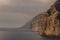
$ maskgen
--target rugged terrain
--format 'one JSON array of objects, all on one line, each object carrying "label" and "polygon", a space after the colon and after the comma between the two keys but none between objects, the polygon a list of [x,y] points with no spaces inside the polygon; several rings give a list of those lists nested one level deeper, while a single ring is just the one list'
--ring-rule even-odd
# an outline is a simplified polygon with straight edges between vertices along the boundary
[{"label": "rugged terrain", "polygon": [[32,27],[31,28],[33,29],[31,30],[37,31],[39,35],[44,36],[60,36],[60,0],[58,0],[52,5],[51,6],[46,12],[45,12],[38,14],[32,21],[32,25],[31,23]]}]

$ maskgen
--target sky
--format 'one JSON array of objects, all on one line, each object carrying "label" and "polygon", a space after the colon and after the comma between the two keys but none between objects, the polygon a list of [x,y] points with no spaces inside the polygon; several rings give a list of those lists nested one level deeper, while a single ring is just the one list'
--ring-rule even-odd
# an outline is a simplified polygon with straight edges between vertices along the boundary
[{"label": "sky", "polygon": [[0,0],[0,28],[15,28],[23,26],[25,24],[35,16],[41,12],[45,12],[48,8],[49,10],[49,7],[57,0]]}]

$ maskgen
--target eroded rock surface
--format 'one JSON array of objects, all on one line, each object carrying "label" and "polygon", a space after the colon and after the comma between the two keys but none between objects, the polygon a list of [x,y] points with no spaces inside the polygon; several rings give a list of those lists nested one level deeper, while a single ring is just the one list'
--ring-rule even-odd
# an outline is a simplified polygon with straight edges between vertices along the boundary
[{"label": "eroded rock surface", "polygon": [[41,13],[35,17],[32,21],[32,30],[37,31],[39,35],[44,36],[60,36],[60,0],[58,0],[50,7],[51,8],[46,11],[47,12]]}]

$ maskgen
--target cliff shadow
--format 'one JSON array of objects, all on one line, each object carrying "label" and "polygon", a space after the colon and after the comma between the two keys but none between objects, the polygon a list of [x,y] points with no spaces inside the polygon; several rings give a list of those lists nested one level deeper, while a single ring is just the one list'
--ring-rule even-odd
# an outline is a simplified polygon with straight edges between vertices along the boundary
[{"label": "cliff shadow", "polygon": [[41,40],[60,40],[60,36],[56,37],[56,36],[49,37],[45,36],[43,36],[42,35]]}]

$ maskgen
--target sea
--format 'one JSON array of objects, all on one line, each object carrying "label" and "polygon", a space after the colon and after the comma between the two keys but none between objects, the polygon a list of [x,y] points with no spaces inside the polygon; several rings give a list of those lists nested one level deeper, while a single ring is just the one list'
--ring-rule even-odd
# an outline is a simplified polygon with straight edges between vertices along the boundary
[{"label": "sea", "polygon": [[52,38],[47,37],[43,37],[39,35],[38,34],[37,32],[25,31],[0,31],[0,40],[60,40],[60,37],[50,37]]}]

